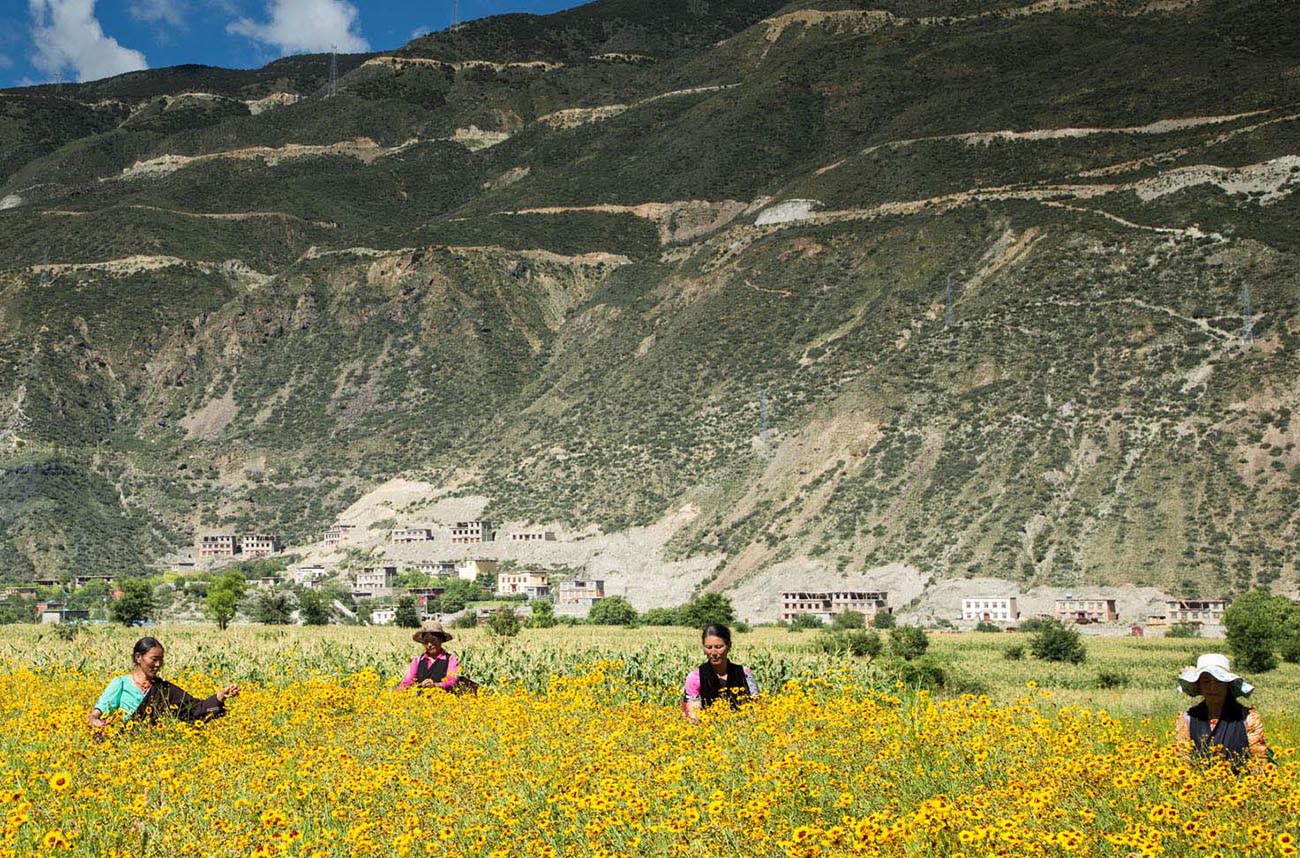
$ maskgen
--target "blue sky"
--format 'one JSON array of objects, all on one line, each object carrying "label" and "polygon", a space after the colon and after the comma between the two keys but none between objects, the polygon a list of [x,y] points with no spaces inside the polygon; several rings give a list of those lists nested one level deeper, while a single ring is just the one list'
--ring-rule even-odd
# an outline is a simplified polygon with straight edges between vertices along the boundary
[{"label": "blue sky", "polygon": [[[424,33],[444,29],[451,23],[452,0],[127,0],[0,0],[0,88],[55,81],[87,81],[138,69],[193,63],[239,68],[257,67],[285,55],[329,50],[333,44],[342,52],[391,50]],[[548,13],[581,4],[578,0],[459,0],[460,21],[508,12]]]}]

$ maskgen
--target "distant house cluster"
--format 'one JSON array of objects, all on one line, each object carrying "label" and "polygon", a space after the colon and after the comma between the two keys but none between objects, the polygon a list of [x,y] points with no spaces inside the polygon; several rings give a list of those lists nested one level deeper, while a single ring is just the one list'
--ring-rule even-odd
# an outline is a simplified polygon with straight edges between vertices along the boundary
[{"label": "distant house cluster", "polygon": [[211,533],[201,535],[198,544],[198,553],[200,557],[264,557],[278,552],[283,548],[279,535],[263,534],[252,534],[240,536],[236,534]]},{"label": "distant house cluster", "polygon": [[793,591],[782,593],[782,619],[789,622],[801,616],[812,616],[825,623],[832,622],[837,615],[849,612],[861,613],[869,620],[879,613],[892,613],[888,603],[888,593],[881,591]]}]

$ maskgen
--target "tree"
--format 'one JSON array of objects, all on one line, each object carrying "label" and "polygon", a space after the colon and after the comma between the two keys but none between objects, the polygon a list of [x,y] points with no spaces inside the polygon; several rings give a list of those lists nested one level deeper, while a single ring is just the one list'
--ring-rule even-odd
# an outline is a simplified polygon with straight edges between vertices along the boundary
[{"label": "tree", "polygon": [[1271,595],[1267,590],[1255,590],[1237,597],[1225,611],[1221,619],[1226,632],[1228,648],[1239,669],[1250,672],[1264,672],[1276,668],[1278,663],[1276,652],[1281,648],[1295,607],[1287,598]]},{"label": "tree", "polygon": [[292,607],[288,594],[282,591],[266,590],[260,593],[255,601],[253,613],[257,622],[274,625],[289,624]]},{"label": "tree", "polygon": [[149,581],[142,579],[128,579],[118,584],[123,594],[110,605],[110,613],[113,620],[128,626],[147,619],[155,609],[153,588]]},{"label": "tree", "polygon": [[440,611],[444,613],[457,613],[463,610],[469,602],[476,600],[480,597],[481,591],[477,583],[460,579],[456,579],[447,584],[444,592],[439,601]]},{"label": "tree", "polygon": [[531,613],[527,622],[528,628],[547,628],[554,627],[558,622],[554,613],[554,604],[544,599],[530,601]]},{"label": "tree", "polygon": [[246,587],[246,580],[239,570],[230,570],[221,574],[210,584],[205,601],[205,611],[218,625],[219,629],[224,631],[235,614]]},{"label": "tree", "polygon": [[486,625],[489,632],[492,636],[501,638],[518,636],[521,626],[518,617],[512,607],[505,607],[492,612],[487,621]]},{"label": "tree", "polygon": [[314,589],[306,589],[299,596],[299,606],[301,619],[305,625],[316,626],[321,626],[329,624],[331,617],[329,601],[324,593]]},{"label": "tree", "polygon": [[716,591],[695,596],[689,602],[678,609],[678,617],[680,625],[701,629],[712,623],[727,625],[735,624],[736,619],[734,609],[729,598]]},{"label": "tree", "polygon": [[409,595],[402,595],[397,601],[394,620],[394,624],[403,628],[418,628],[420,624],[419,614],[414,597]]},{"label": "tree", "polygon": [[641,619],[642,624],[650,626],[673,626],[678,624],[678,619],[677,612],[674,608],[657,607],[649,609],[642,614]]},{"label": "tree", "polygon": [[924,654],[928,648],[929,642],[928,636],[924,630],[916,626],[897,626],[890,629],[889,640],[889,647],[892,655],[905,660],[910,660]]},{"label": "tree", "polygon": [[638,613],[628,600],[621,596],[611,596],[598,601],[592,606],[588,615],[588,622],[592,624],[618,626],[630,626],[636,624],[638,617]]},{"label": "tree", "polygon": [[790,624],[791,631],[800,631],[808,629],[819,629],[824,627],[824,622],[817,616],[813,614],[798,614],[793,619]]},{"label": "tree", "polygon": [[975,626],[975,631],[985,633],[996,633],[1002,630],[994,623],[987,621],[981,621]]},{"label": "tree", "polygon": [[879,611],[873,615],[871,624],[875,629],[890,630],[895,629],[897,622],[893,614],[885,611]]},{"label": "tree", "polygon": [[1030,652],[1036,658],[1043,660],[1079,664],[1083,663],[1086,657],[1086,650],[1080,635],[1077,631],[1056,620],[1050,620],[1043,623],[1030,642]]},{"label": "tree", "polygon": [[866,618],[865,614],[855,611],[845,611],[835,615],[832,624],[835,629],[864,629],[866,626]]}]

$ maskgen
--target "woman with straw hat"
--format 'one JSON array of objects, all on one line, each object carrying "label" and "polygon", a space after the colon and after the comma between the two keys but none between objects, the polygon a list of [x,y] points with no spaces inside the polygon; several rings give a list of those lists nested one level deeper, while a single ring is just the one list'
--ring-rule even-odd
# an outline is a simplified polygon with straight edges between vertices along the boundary
[{"label": "woman with straw hat", "polygon": [[459,663],[457,657],[443,649],[443,644],[453,638],[437,620],[426,620],[413,636],[413,640],[424,645],[424,651],[414,659],[399,686],[404,690],[414,685],[420,688],[440,688],[446,691],[454,691],[459,678]]},{"label": "woman with straw hat", "polygon": [[1255,709],[1244,706],[1239,699],[1247,697],[1254,691],[1253,686],[1231,671],[1228,658],[1219,653],[1209,653],[1199,657],[1195,666],[1184,669],[1178,678],[1180,689],[1189,696],[1202,696],[1202,701],[1179,715],[1176,724],[1176,739],[1188,749],[1191,756],[1203,759],[1226,757],[1237,770],[1247,767],[1257,770],[1271,764],[1271,756],[1265,741],[1262,719]]}]

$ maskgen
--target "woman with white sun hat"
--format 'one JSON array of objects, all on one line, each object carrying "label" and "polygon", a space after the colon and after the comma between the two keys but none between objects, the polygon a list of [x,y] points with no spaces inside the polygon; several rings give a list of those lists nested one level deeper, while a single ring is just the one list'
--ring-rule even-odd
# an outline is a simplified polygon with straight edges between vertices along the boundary
[{"label": "woman with white sun hat", "polygon": [[1231,670],[1227,656],[1217,653],[1200,655],[1195,666],[1185,668],[1178,676],[1179,685],[1184,694],[1203,697],[1202,701],[1179,715],[1176,724],[1176,739],[1189,750],[1190,756],[1202,759],[1227,758],[1238,771],[1244,768],[1258,770],[1271,764],[1271,756],[1265,741],[1262,719],[1256,710],[1242,704],[1239,699],[1247,697],[1254,691],[1253,686]]}]

